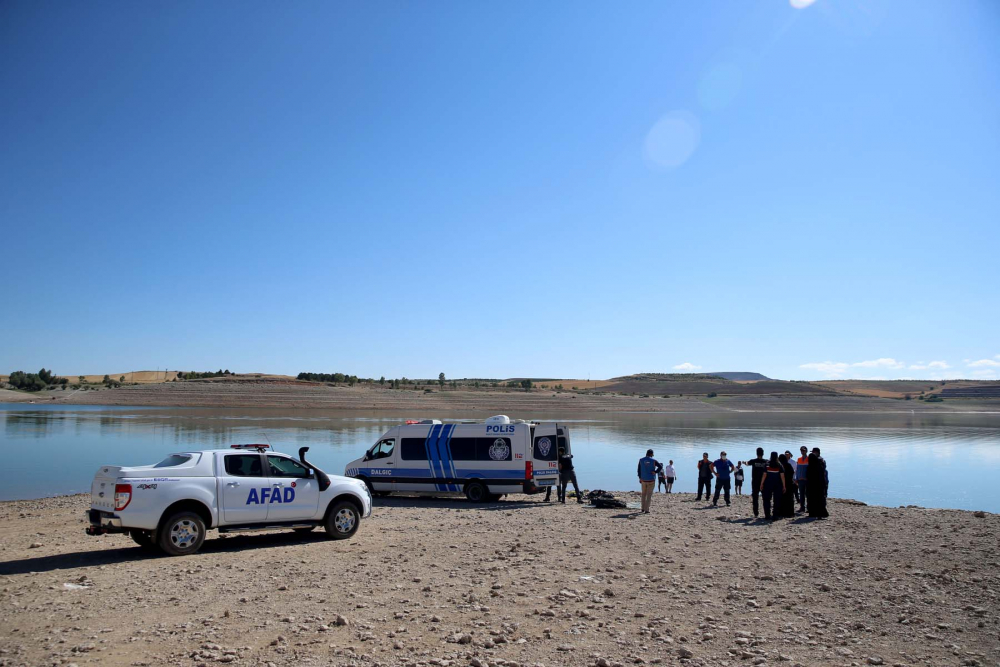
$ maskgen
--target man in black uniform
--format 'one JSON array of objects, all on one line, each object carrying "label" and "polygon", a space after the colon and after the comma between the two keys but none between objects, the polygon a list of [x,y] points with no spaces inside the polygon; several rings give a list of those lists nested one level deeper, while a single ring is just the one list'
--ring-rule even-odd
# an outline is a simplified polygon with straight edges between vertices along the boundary
[{"label": "man in black uniform", "polygon": [[751,485],[752,502],[753,512],[755,517],[759,517],[759,498],[761,491],[760,487],[769,461],[763,457],[765,451],[760,446],[756,450],[757,458],[744,462],[747,466],[751,467],[752,474]]},{"label": "man in black uniform", "polygon": [[[572,459],[574,456],[566,454],[565,448],[559,448],[559,457],[558,461],[559,477],[559,484],[557,491],[558,501],[565,504],[567,486],[571,482],[575,490],[578,503],[583,504],[582,494],[579,489]],[[545,501],[550,501],[551,486],[546,491]]]}]

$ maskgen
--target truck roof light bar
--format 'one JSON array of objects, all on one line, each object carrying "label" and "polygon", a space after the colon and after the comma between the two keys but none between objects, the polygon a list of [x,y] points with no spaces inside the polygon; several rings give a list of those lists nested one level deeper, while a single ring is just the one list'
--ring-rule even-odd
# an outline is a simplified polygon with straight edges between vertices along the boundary
[{"label": "truck roof light bar", "polygon": [[233,449],[254,449],[261,452],[271,447],[267,444],[236,444],[229,446]]}]

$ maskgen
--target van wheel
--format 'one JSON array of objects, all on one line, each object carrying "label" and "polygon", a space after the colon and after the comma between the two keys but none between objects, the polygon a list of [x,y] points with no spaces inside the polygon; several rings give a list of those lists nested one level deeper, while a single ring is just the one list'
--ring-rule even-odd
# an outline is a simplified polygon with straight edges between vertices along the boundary
[{"label": "van wheel", "polygon": [[346,501],[341,501],[332,507],[328,512],[325,524],[325,529],[328,535],[334,539],[346,539],[352,537],[358,529],[360,522],[360,514],[358,509],[352,502]]},{"label": "van wheel", "polygon": [[169,555],[178,556],[196,553],[203,545],[206,535],[206,528],[202,519],[198,514],[188,511],[183,511],[173,515],[166,520],[158,531],[158,542],[161,549]]},{"label": "van wheel", "polygon": [[151,549],[156,547],[156,545],[152,531],[140,530],[131,530],[129,534],[131,538],[136,544],[145,549]]},{"label": "van wheel", "polygon": [[479,503],[487,501],[488,497],[488,492],[485,486],[479,482],[470,482],[465,488],[465,495],[470,502]]}]

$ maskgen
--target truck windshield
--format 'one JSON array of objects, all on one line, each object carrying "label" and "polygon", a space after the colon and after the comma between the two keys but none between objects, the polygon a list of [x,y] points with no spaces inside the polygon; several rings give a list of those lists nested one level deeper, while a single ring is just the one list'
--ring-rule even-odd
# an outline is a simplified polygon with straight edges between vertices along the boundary
[{"label": "truck windshield", "polygon": [[190,460],[192,456],[188,454],[172,454],[165,459],[154,466],[156,468],[161,468],[178,466]]}]

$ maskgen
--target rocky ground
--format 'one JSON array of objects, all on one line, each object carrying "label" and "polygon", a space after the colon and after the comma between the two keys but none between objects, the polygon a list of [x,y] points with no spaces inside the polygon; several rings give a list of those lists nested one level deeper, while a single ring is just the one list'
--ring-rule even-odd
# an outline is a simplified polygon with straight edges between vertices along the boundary
[{"label": "rocky ground", "polygon": [[201,554],[180,558],[150,556],[124,536],[87,537],[83,531],[84,496],[0,503],[0,665],[393,665],[479,666],[622,665],[1000,665],[1000,516],[959,511],[868,507],[848,501],[831,501],[829,521],[754,522],[747,497],[736,498],[733,507],[714,509],[686,494],[656,496],[652,514],[543,503],[523,495],[483,507],[456,500],[383,499],[352,541],[333,542],[318,532],[305,537],[285,532],[222,537],[212,533]]}]

